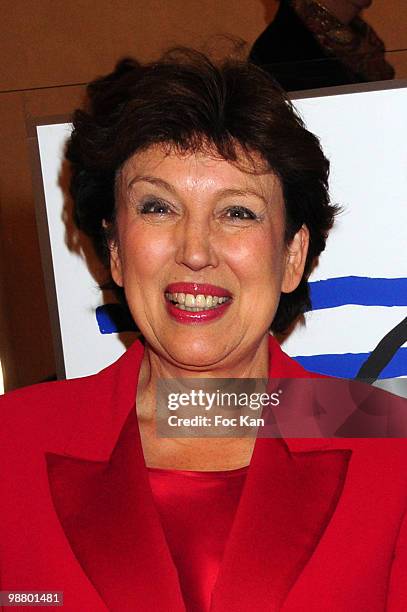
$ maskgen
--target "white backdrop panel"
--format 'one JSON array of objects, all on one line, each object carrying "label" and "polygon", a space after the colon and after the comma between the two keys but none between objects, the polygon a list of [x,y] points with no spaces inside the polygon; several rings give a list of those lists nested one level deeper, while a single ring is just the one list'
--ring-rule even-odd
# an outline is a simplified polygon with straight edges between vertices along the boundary
[{"label": "white backdrop panel", "polygon": [[[354,277],[403,280],[407,278],[406,238],[407,216],[407,87],[315,97],[294,101],[308,128],[318,136],[331,163],[330,189],[333,202],[338,203],[344,208],[328,241],[328,246],[312,276],[311,281]],[[67,377],[83,376],[97,371],[114,361],[125,349],[117,334],[100,334],[94,309],[102,304],[100,291],[80,255],[67,249],[63,216],[64,196],[58,183],[64,144],[70,130],[70,124],[37,125],[37,132],[45,196],[45,203],[62,340],[62,349]],[[373,305],[349,305],[345,293],[340,305],[321,309],[306,315],[308,326],[297,329],[284,344],[284,348],[291,356],[308,356],[326,354],[369,353],[384,335],[406,316],[406,302],[400,295],[400,285],[394,283],[394,303],[385,306],[381,302],[380,291],[373,291]],[[407,364],[404,371],[399,371],[397,375],[407,374]]]}]

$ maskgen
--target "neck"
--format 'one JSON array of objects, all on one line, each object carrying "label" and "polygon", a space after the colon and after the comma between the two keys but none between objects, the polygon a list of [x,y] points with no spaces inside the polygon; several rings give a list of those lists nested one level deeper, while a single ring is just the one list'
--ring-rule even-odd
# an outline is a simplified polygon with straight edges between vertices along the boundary
[{"label": "neck", "polygon": [[151,420],[154,416],[156,401],[157,380],[162,379],[189,378],[268,378],[269,368],[269,338],[267,333],[257,345],[243,356],[239,355],[235,358],[230,358],[223,363],[218,364],[212,368],[198,371],[189,368],[183,364],[176,364],[159,355],[147,342],[140,371],[137,392],[137,410],[139,418],[143,420]]}]

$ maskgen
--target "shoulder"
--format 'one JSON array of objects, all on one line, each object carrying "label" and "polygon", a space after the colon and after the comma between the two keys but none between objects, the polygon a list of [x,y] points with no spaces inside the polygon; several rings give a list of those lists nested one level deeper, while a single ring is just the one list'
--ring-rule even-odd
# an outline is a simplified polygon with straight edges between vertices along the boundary
[{"label": "shoulder", "polygon": [[305,368],[292,358],[282,349],[278,341],[270,334],[269,337],[269,378],[318,378],[323,377],[323,375],[306,370]]},{"label": "shoulder", "polygon": [[96,374],[80,378],[37,384],[9,392],[0,397],[0,446],[5,446],[9,440],[17,440],[19,444],[38,445],[42,446],[45,442],[57,447],[68,439],[78,417],[81,411],[86,410],[86,406],[95,404],[105,397],[113,383],[118,361]]},{"label": "shoulder", "polygon": [[56,452],[69,440],[79,421],[83,421],[94,424],[99,415],[111,409],[113,396],[128,392],[128,386],[133,390],[135,370],[139,367],[144,349],[140,342],[136,341],[119,359],[98,373],[85,377],[35,385],[10,392],[0,397],[0,447],[8,440],[17,440],[21,443],[25,442],[29,445],[45,445]]}]

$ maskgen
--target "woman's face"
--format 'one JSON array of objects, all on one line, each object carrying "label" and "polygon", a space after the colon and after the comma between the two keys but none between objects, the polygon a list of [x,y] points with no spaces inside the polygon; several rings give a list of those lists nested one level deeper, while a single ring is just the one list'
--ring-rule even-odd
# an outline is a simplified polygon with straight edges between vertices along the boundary
[{"label": "woman's face", "polygon": [[277,308],[281,291],[290,292],[298,285],[302,275],[308,243],[308,231],[304,226],[288,246],[284,244],[285,210],[280,182],[273,173],[256,175],[245,172],[227,161],[202,153],[181,156],[175,152],[167,153],[158,145],[133,155],[123,166],[117,180],[117,239],[111,246],[111,268],[114,281],[124,288],[130,310],[141,332],[154,351],[173,364],[185,369],[208,371],[235,365],[255,351],[265,339]]}]

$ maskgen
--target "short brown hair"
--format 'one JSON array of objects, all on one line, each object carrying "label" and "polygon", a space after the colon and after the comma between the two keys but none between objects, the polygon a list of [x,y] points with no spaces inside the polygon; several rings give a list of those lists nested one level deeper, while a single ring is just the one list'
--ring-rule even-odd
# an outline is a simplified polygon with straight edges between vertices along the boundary
[{"label": "short brown hair", "polygon": [[71,192],[75,203],[74,213],[77,226],[92,237],[97,251],[108,267],[107,240],[102,221],[115,225],[114,185],[117,172],[125,161],[135,153],[155,144],[167,145],[183,152],[195,152],[209,145],[225,160],[238,163],[243,151],[250,158],[253,153],[260,154],[267,167],[279,177],[283,191],[286,213],[285,239],[288,244],[303,223],[310,229],[310,243],[303,277],[295,292],[281,295],[279,306],[270,329],[275,332],[284,332],[298,316],[311,308],[307,279],[317,256],[324,250],[328,232],[332,226],[337,208],[330,204],[328,190],[329,163],[322,151],[317,137],[307,130],[280,86],[265,72],[250,63],[228,59],[216,64],[200,52],[188,49],[174,49],[158,61],[143,65],[133,59],[125,59],[119,62],[113,72],[90,83],[87,89],[88,97],[87,106],[73,114],[73,131],[65,153],[72,166]]}]

